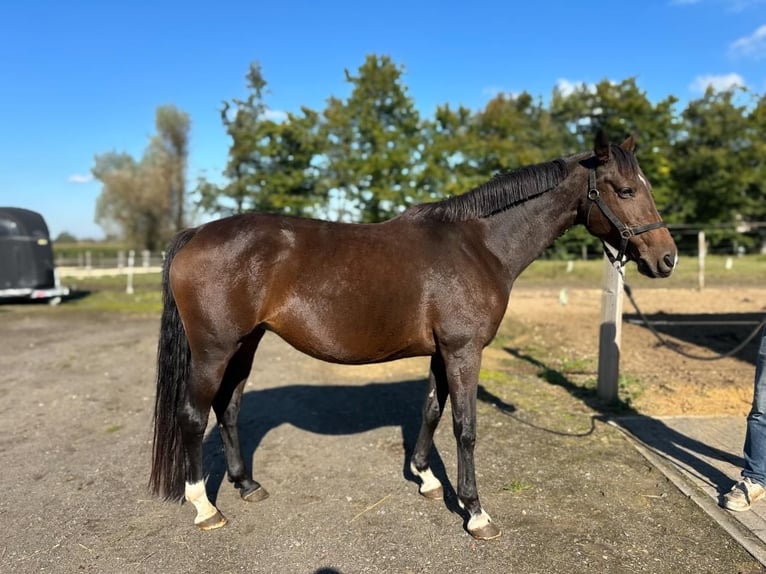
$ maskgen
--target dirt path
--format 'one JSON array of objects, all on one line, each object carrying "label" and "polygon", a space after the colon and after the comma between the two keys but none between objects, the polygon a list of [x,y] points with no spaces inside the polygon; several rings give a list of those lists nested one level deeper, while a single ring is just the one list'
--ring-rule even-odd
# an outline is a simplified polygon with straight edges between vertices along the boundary
[{"label": "dirt path", "polygon": [[[660,289],[634,290],[633,295],[642,312],[657,325],[660,335],[675,347],[675,351],[661,344],[648,328],[635,322],[641,319],[627,298],[624,302],[625,321],[622,325],[620,372],[627,379],[623,394],[631,399],[631,406],[644,415],[747,415],[752,398],[754,365],[759,337],[734,356],[718,360],[697,360],[678,353],[707,358],[726,353],[738,346],[766,317],[766,289],[741,288],[690,290]],[[506,346],[520,349],[529,354],[549,354],[556,357],[549,366],[560,370],[574,382],[597,378],[598,330],[601,308],[601,292],[593,289],[566,289],[563,306],[561,290],[522,288],[513,292],[505,329]]]},{"label": "dirt path", "polygon": [[[451,491],[443,502],[423,500],[405,474],[405,445],[412,444],[418,428],[427,362],[422,358],[369,367],[338,367],[303,357],[272,336],[264,339],[245,397],[242,419],[246,458],[254,461],[257,479],[272,493],[268,500],[251,505],[242,502],[225,480],[217,433],[212,429],[205,445],[210,488],[231,524],[215,532],[201,533],[192,528],[193,509],[154,500],[147,493],[157,319],[74,313],[64,305],[59,308],[0,307],[0,467],[2,471],[0,573],[126,572],[373,573],[521,572],[530,573],[607,571],[616,573],[761,572],[759,564],[636,452],[617,430],[599,421],[595,412],[564,386],[544,382],[536,375],[539,368],[497,347],[486,352],[485,372],[515,368],[509,380],[483,379],[479,406],[478,479],[484,505],[505,532],[499,541],[479,544],[466,534]],[[529,351],[555,340],[544,327],[558,315],[568,326],[583,318],[575,341],[561,346],[565,358],[594,353],[590,295],[572,292],[565,307],[537,292],[515,291],[506,344]],[[648,359],[640,353],[630,325],[624,335],[633,351],[625,351],[625,370],[641,369],[678,393],[698,379],[692,364],[676,369],[664,354]],[[455,449],[447,412],[436,438],[435,471],[454,480]],[[742,361],[741,372],[728,374],[732,386],[752,377],[751,364]]]}]

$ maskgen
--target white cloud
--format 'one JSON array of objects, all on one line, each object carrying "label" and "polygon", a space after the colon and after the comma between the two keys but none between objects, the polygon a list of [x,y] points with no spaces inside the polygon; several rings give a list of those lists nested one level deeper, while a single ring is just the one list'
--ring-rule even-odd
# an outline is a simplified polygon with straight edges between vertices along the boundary
[{"label": "white cloud", "polygon": [[571,95],[575,90],[578,85],[565,79],[558,79],[555,85],[555,89],[563,96],[567,96]]},{"label": "white cloud", "polygon": [[725,10],[733,12],[740,12],[764,3],[766,0],[670,0],[670,5],[690,6],[700,4],[704,2],[722,5]]},{"label": "white cloud", "polygon": [[94,179],[91,174],[82,175],[84,174],[74,174],[69,176],[67,180],[69,183],[78,184],[83,184],[92,182]]},{"label": "white cloud", "polygon": [[733,90],[739,87],[745,87],[746,85],[744,78],[738,74],[733,73],[722,75],[702,75],[695,78],[689,87],[693,92],[704,93],[709,85],[715,91],[720,92]]},{"label": "white cloud", "polygon": [[737,56],[744,56],[758,59],[766,57],[766,24],[759,27],[750,35],[738,39],[731,44],[729,49],[731,54]]}]

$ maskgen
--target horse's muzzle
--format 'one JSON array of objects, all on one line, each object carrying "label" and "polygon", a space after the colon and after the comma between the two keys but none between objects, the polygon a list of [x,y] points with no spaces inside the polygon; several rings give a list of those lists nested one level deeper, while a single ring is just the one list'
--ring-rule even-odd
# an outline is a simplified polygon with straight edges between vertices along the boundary
[{"label": "horse's muzzle", "polygon": [[638,258],[636,262],[639,272],[644,275],[651,278],[665,278],[671,275],[677,264],[678,258],[677,250],[665,253],[654,262],[645,257]]}]

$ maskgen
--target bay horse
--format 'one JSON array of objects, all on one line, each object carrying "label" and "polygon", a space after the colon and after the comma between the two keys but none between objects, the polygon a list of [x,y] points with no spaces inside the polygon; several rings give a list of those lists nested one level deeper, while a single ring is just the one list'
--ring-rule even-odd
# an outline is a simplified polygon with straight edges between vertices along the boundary
[{"label": "bay horse", "polygon": [[260,339],[269,330],[302,352],[319,359],[342,364],[376,363],[414,356],[430,356],[430,372],[419,434],[409,464],[420,483],[419,492],[427,498],[443,498],[442,486],[428,465],[434,433],[449,396],[457,447],[457,496],[467,515],[466,530],[477,539],[493,539],[502,533],[480,504],[475,475],[476,399],[482,350],[492,341],[504,316],[514,280],[558,237],[577,223],[618,251],[618,259],[633,260],[642,274],[651,277],[669,277],[677,261],[676,245],[656,209],[649,182],[636,160],[632,135],[620,145],[613,144],[599,131],[592,152],[579,153],[502,174],[464,194],[411,207],[388,221],[372,224],[341,223],[271,214],[247,213],[224,218],[179,232],[169,245],[163,269],[163,307],[159,340],[150,489],[161,498],[190,501],[196,510],[195,525],[205,531],[223,526],[227,519],[207,498],[202,463],[202,443],[211,407],[216,415],[224,448],[228,477],[246,501],[257,501],[269,496],[243,461],[237,427],[241,398]]}]

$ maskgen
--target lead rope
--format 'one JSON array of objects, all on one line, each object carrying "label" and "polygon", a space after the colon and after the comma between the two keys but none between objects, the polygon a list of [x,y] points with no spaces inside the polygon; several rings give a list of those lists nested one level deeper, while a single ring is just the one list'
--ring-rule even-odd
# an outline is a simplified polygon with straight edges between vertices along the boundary
[{"label": "lead rope", "polygon": [[[703,361],[709,361],[718,360],[732,356],[740,351],[757,336],[766,325],[766,319],[761,322],[744,341],[728,352],[716,354],[712,356],[701,356],[686,352],[680,349],[674,344],[670,342],[661,335],[640,309],[632,295],[632,291],[628,284],[623,283],[624,291],[640,318],[662,345],[675,352],[681,355],[691,359]],[[618,269],[620,273],[624,276],[622,269]]]}]

